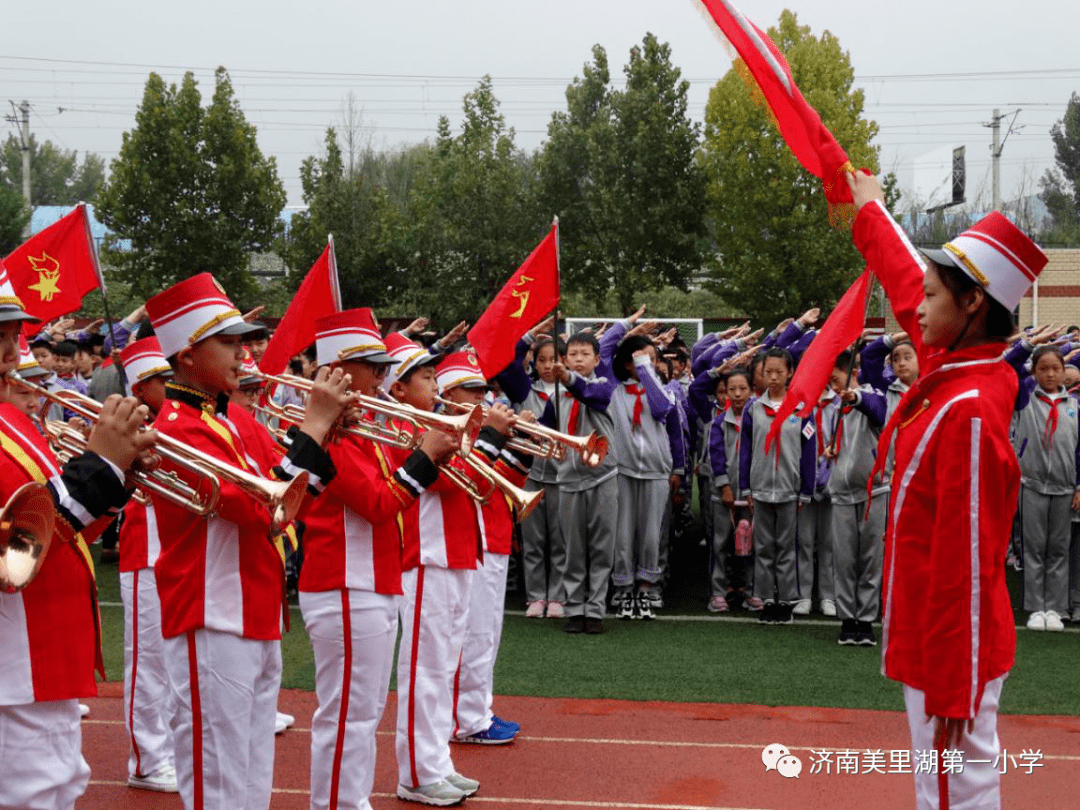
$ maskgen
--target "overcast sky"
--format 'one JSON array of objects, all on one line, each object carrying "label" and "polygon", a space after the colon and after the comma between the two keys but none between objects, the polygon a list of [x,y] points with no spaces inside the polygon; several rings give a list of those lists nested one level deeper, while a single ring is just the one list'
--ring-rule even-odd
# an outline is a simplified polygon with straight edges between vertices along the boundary
[{"label": "overcast sky", "polygon": [[[461,98],[484,73],[491,75],[507,121],[516,129],[518,145],[529,150],[542,144],[551,112],[565,107],[564,91],[598,43],[606,48],[614,77],[619,77],[630,47],[650,31],[672,46],[672,59],[691,83],[690,114],[701,122],[709,89],[731,64],[697,0],[548,0],[542,3],[498,0],[313,0],[294,4],[277,0],[187,0],[184,4],[154,0],[53,0],[47,4],[17,3],[5,8],[6,35],[0,49],[0,102],[28,100],[32,104],[31,127],[39,139],[113,158],[132,123],[148,71],[155,70],[174,82],[189,68],[200,78],[205,101],[211,92],[213,67],[228,67],[247,118],[258,127],[261,149],[276,156],[291,206],[301,204],[298,167],[303,158],[319,150],[325,126],[341,121],[343,103],[351,91],[377,148],[432,138],[440,113],[459,123]],[[850,53],[858,85],[867,91],[866,115],[879,123],[883,168],[897,170],[905,187],[913,184],[912,166],[927,168],[934,149],[967,145],[968,198],[990,195],[990,130],[984,127],[995,107],[1009,113],[1020,110],[1002,157],[1002,197],[1037,191],[1036,180],[1054,160],[1048,128],[1063,115],[1070,93],[1080,90],[1080,4],[1072,0],[909,0],[903,3],[843,0],[741,0],[740,9],[762,29],[774,24],[783,8],[790,8],[817,34],[829,29]]]}]

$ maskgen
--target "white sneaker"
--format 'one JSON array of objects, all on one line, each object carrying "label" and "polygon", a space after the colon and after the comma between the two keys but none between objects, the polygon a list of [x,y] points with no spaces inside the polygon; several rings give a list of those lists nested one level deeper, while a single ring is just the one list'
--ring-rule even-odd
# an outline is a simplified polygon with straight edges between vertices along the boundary
[{"label": "white sneaker", "polygon": [[80,718],[86,718],[90,713],[90,707],[85,704],[79,703]]},{"label": "white sneaker", "polygon": [[166,764],[152,774],[128,776],[127,785],[134,788],[165,793],[177,793],[178,789],[175,768]]},{"label": "white sneaker", "polygon": [[545,603],[542,599],[528,602],[525,616],[528,618],[543,618],[545,611]]},{"label": "white sneaker", "polygon": [[1029,630],[1047,630],[1046,614],[1038,610],[1030,615],[1026,625]]},{"label": "white sneaker", "polygon": [[446,777],[446,781],[464,793],[466,797],[472,796],[478,791],[480,784],[477,780],[474,780],[459,774],[456,771]]},{"label": "white sneaker", "polygon": [[801,599],[795,603],[792,609],[792,613],[796,615],[809,615],[811,608],[811,599]]},{"label": "white sneaker", "polygon": [[291,715],[280,712],[276,712],[275,731],[275,735],[283,734],[285,730],[294,725],[295,721],[295,717]]},{"label": "white sneaker", "polygon": [[436,806],[449,806],[458,804],[466,798],[466,794],[446,779],[439,782],[424,786],[410,787],[399,784],[395,795],[400,799]]},{"label": "white sneaker", "polygon": [[820,605],[821,612],[824,616],[831,617],[835,617],[837,614],[836,605],[834,600],[826,599],[822,599]]},{"label": "white sneaker", "polygon": [[1060,616],[1056,611],[1051,610],[1044,613],[1045,629],[1048,631],[1064,631],[1064,625]]}]

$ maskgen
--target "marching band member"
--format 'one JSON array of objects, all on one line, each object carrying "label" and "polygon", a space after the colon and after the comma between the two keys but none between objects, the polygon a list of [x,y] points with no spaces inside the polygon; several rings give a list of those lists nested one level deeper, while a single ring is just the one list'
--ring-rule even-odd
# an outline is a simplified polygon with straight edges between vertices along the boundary
[{"label": "marching band member", "polygon": [[[275,711],[281,672],[281,618],[286,620],[284,552],[279,538],[272,540],[272,515],[247,488],[223,479],[216,515],[205,518],[162,498],[153,498],[160,524],[171,528],[161,536],[161,553],[154,568],[162,607],[162,632],[170,685],[178,787],[185,809],[267,808],[272,792]],[[244,410],[229,406],[229,395],[237,386],[243,354],[242,337],[253,330],[208,272],[186,279],[147,301],[146,306],[162,349],[176,376],[166,387],[166,401],[154,424],[160,431],[229,465],[258,476],[289,480],[304,471],[310,472],[309,490],[316,493],[335,477],[334,465],[320,446],[346,404],[348,379],[341,371],[319,371],[302,424],[290,432],[290,447],[285,458],[264,429]],[[169,464],[185,481],[192,482],[192,472]]]},{"label": "marching band member", "polygon": [[70,809],[87,786],[90,770],[82,756],[78,697],[96,695],[95,669],[103,675],[93,562],[80,531],[104,515],[114,516],[128,498],[124,471],[151,449],[156,437],[153,431],[139,431],[148,412],[132,398],[108,397],[86,443],[86,452],[61,467],[35,423],[7,400],[11,385],[6,378],[19,362],[18,340],[23,321],[36,322],[22,307],[0,262],[0,430],[0,500],[6,502],[17,489],[31,481],[47,485],[57,513],[50,547],[34,580],[16,593],[0,593],[0,738],[0,757],[4,775],[0,782],[0,808]]},{"label": "marching band member", "polygon": [[[399,464],[392,462],[387,448],[374,440],[347,433],[327,447],[338,473],[304,515],[306,556],[300,577],[300,604],[314,651],[318,705],[312,720],[311,765],[311,806],[313,810],[368,809],[376,758],[376,731],[385,707],[393,660],[401,589],[402,514],[415,512],[416,498],[439,477],[437,464],[454,452],[453,438],[438,430],[424,432],[418,447]],[[392,361],[381,338],[371,310],[364,307],[319,318],[316,324],[317,363],[343,369],[351,377],[351,391],[374,398]],[[364,421],[373,430],[377,423],[367,416]]]},{"label": "marching band member", "polygon": [[[120,555],[119,572],[121,598],[124,608],[124,723],[129,737],[128,784],[133,787],[163,792],[177,793],[173,738],[167,723],[166,703],[169,691],[164,661],[161,628],[161,609],[153,567],[161,550],[156,511],[152,505],[132,500],[125,508],[119,536]],[[127,344],[121,352],[121,363],[131,392],[156,416],[165,401],[165,382],[172,377],[172,370],[161,351],[157,338],[150,336]]]},{"label": "marching band member", "polygon": [[[884,207],[880,181],[865,173],[846,175],[858,211],[852,238],[889,294],[899,318],[919,352],[920,379],[907,391],[881,436],[877,466],[884,466],[890,441],[895,435],[895,463],[883,563],[883,672],[903,684],[913,750],[959,750],[966,764],[962,772],[915,775],[918,808],[1000,808],[1000,774],[994,764],[979,765],[971,759],[994,763],[998,756],[997,711],[1002,685],[1015,659],[1015,626],[1005,579],[1005,560],[1013,518],[1020,482],[1020,469],[1010,441],[1010,424],[1020,382],[1001,356],[1014,327],[1011,313],[1048,260],[1034,243],[997,212],[988,216],[938,250],[927,251],[925,264]],[[919,284],[924,294],[915,311]]]}]

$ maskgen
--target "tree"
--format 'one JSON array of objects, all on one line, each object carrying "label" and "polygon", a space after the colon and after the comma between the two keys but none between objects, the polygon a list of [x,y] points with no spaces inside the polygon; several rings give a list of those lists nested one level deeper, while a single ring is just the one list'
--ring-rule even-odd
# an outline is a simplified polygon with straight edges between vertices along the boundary
[{"label": "tree", "polygon": [[[98,197],[96,214],[116,237],[106,248],[105,256],[136,294],[145,298],[178,281],[203,271],[211,271],[240,306],[255,304],[256,285],[248,269],[251,252],[266,251],[281,228],[279,216],[287,200],[272,157],[264,157],[257,144],[255,128],[247,122],[234,96],[227,70],[218,67],[212,101],[205,109],[193,73],[187,73],[180,85],[167,86],[158,74],[150,73],[132,131],[124,133],[120,153],[111,165],[111,176]],[[121,250],[117,241],[130,239],[131,250]]]},{"label": "tree", "polygon": [[[80,202],[93,202],[105,176],[105,163],[97,154],[84,153],[82,163],[78,163],[78,152],[58,148],[50,141],[39,144],[32,133],[30,137],[31,165],[31,199],[34,205],[73,205]],[[22,193],[23,171],[23,160],[21,142],[16,136],[10,134],[0,149],[0,184]]]},{"label": "tree", "polygon": [[494,94],[490,77],[485,76],[463,99],[463,119],[459,133],[453,135],[448,118],[440,118],[434,148],[417,177],[410,196],[411,227],[405,237],[412,279],[406,300],[419,312],[430,313],[444,322],[454,319],[477,317],[548,230],[549,215],[537,208],[535,159],[514,146],[514,129],[507,127]]},{"label": "tree", "polygon": [[8,254],[24,241],[23,232],[31,217],[31,213],[22,196],[21,192],[0,184],[0,257]]},{"label": "tree", "polygon": [[567,110],[553,113],[540,162],[542,199],[560,218],[563,278],[568,287],[601,300],[613,286],[623,313],[632,312],[642,291],[670,285],[685,289],[692,275],[700,269],[705,231],[700,206],[704,191],[704,177],[694,158],[699,138],[698,127],[687,117],[687,83],[670,61],[671,47],[650,34],[631,49],[624,90],[612,89],[606,52],[599,44],[593,47],[593,60],[566,90]]},{"label": "tree", "polygon": [[[705,134],[700,159],[708,178],[707,206],[716,256],[712,285],[729,303],[766,324],[817,305],[827,307],[836,301],[864,265],[847,232],[831,229],[821,181],[802,169],[772,122],[768,108],[747,86],[737,64],[711,90],[705,114]],[[879,130],[875,122],[863,119],[864,98],[862,90],[852,90],[853,74],[849,56],[829,31],[816,38],[807,26],[800,26],[795,14],[786,10],[768,34],[786,57],[797,85],[856,166],[878,170],[878,149],[870,143]]]},{"label": "tree", "polygon": [[1080,95],[1074,92],[1071,96],[1064,117],[1051,127],[1051,136],[1054,142],[1056,168],[1047,170],[1040,181],[1040,198],[1047,207],[1051,220],[1050,228],[1043,236],[1046,240],[1072,243],[1080,239]]}]

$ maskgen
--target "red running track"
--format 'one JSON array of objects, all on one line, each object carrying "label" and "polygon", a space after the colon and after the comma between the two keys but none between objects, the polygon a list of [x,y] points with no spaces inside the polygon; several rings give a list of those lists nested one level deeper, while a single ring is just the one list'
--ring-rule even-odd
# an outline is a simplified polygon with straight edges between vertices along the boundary
[{"label": "red running track", "polygon": [[[510,746],[454,745],[453,754],[457,771],[481,781],[481,791],[465,803],[479,810],[580,810],[625,808],[635,810],[834,810],[839,807],[906,810],[915,807],[911,776],[891,771],[892,751],[902,751],[909,744],[905,716],[897,712],[743,705],[497,697],[496,711],[524,725],[519,739]],[[1041,764],[1028,770],[1006,760],[1002,800],[1008,808],[1080,808],[1080,717],[1007,715],[999,719],[1002,744],[1020,766],[1022,749],[1040,750]],[[180,809],[179,798],[130,789],[124,783],[127,757],[120,683],[102,684],[101,697],[88,701],[92,710],[83,727],[83,749],[93,771],[90,787],[78,806],[81,810]],[[279,707],[297,717],[297,726],[277,739],[273,810],[307,809],[310,719],[316,703],[312,692],[282,691]],[[396,774],[393,740],[395,697],[392,693],[377,743],[379,760],[372,806],[377,810],[409,807],[395,798]],[[772,742],[786,745],[804,764],[799,778],[786,778],[762,765],[761,750]],[[865,773],[812,772],[825,749],[856,752],[840,758]],[[875,760],[864,752],[882,750],[884,773],[873,772]]]}]

